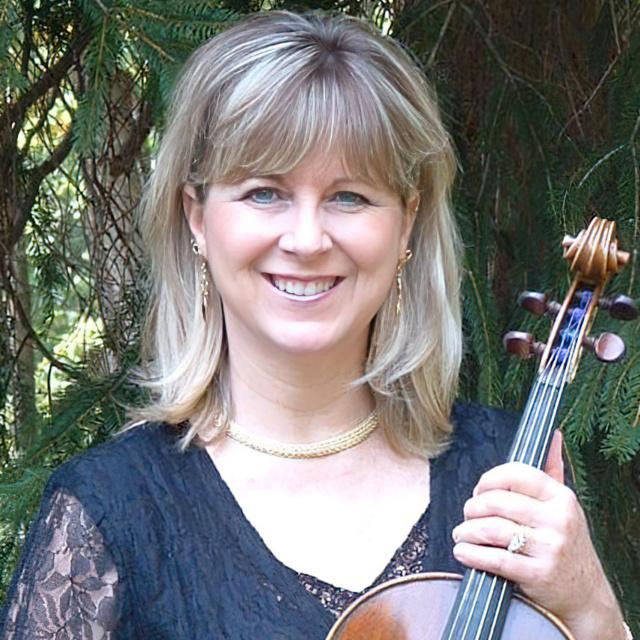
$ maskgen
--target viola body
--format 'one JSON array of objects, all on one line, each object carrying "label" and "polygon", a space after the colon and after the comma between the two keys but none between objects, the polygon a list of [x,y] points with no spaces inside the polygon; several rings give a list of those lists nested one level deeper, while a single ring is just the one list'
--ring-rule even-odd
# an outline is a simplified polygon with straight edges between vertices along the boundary
[{"label": "viola body", "polygon": [[489,630],[478,639],[475,633],[458,632],[449,639],[444,636],[446,625],[460,587],[462,577],[455,574],[445,573],[421,573],[385,582],[362,596],[348,607],[329,632],[327,640],[499,640],[575,640],[566,626],[554,615],[519,594],[514,594],[508,611],[504,628],[501,636],[492,636]]}]

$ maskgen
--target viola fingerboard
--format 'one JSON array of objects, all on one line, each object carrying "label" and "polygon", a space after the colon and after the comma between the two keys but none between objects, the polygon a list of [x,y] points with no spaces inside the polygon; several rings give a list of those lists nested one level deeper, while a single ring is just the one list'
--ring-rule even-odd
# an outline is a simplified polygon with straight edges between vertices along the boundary
[{"label": "viola fingerboard", "polygon": [[508,456],[508,462],[521,462],[542,470],[546,462],[552,438],[564,385],[557,385],[549,382],[545,382],[539,377],[534,386],[517,431]]},{"label": "viola fingerboard", "polygon": [[491,574],[473,569],[469,569],[465,574],[445,630],[442,636],[442,640],[496,640],[500,638],[503,630],[512,594],[513,585],[507,580]]}]

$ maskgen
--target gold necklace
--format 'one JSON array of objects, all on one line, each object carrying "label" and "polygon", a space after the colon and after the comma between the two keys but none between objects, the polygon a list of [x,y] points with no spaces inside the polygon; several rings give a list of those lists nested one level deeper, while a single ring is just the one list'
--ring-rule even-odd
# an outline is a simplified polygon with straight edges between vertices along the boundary
[{"label": "gold necklace", "polygon": [[233,421],[229,422],[226,432],[227,436],[239,443],[254,450],[271,455],[286,458],[316,458],[338,453],[362,443],[378,427],[378,416],[375,409],[363,420],[347,431],[336,436],[313,443],[295,444],[284,443],[250,434],[242,427]]}]

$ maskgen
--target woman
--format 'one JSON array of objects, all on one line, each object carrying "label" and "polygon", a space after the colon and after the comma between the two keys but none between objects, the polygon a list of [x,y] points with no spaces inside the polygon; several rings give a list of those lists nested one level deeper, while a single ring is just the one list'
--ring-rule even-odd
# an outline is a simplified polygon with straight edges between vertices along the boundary
[{"label": "woman", "polygon": [[[273,12],[253,16],[210,41],[193,54],[181,77],[143,211],[142,230],[150,248],[154,289],[146,342],[147,378],[154,400],[120,436],[71,460],[51,476],[11,589],[4,638],[324,638],[336,615],[360,592],[388,578],[429,569],[462,571],[465,565],[494,571],[517,582],[522,591],[560,616],[579,640],[627,638],[621,613],[592,546],[584,516],[572,492],[564,486],[560,438],[555,439],[546,473],[515,464],[503,465],[515,423],[512,415],[472,405],[452,405],[461,353],[457,238],[449,203],[455,160],[432,94],[418,68],[398,46],[353,18]],[[517,554],[506,549],[524,531]]]}]

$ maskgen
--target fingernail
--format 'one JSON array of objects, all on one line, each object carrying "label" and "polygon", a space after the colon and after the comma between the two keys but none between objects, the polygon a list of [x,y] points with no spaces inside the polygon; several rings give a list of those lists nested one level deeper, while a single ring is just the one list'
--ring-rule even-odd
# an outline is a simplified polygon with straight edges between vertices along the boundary
[{"label": "fingernail", "polygon": [[455,527],[452,531],[452,539],[455,541],[453,542],[458,542],[459,540],[459,538],[458,527]]}]

